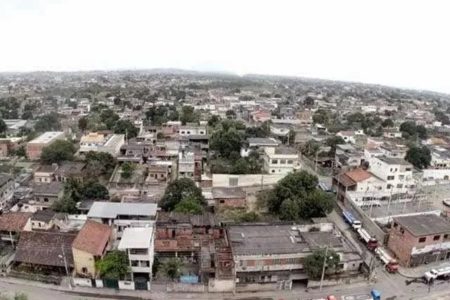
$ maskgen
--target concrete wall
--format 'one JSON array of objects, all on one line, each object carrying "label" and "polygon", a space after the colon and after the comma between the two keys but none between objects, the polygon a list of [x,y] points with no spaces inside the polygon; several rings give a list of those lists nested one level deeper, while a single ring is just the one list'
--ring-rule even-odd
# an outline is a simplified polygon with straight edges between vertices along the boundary
[{"label": "concrete wall", "polygon": [[[355,217],[361,221],[362,225],[371,235],[376,237],[378,241],[382,242],[383,243],[385,241],[386,237],[386,233],[368,216],[365,213],[361,208],[352,201],[347,199],[346,202],[346,209],[350,210]],[[338,213],[342,213],[342,211]]]},{"label": "concrete wall", "polygon": [[[348,284],[361,282],[365,282],[367,279],[363,276],[353,276],[355,277],[344,278],[325,280],[324,279],[322,286],[326,287],[327,286],[334,286]],[[319,288],[320,286],[320,281],[308,280],[307,288]]]},{"label": "concrete wall", "polygon": [[[73,248],[72,248],[75,270],[77,274],[81,274],[93,276],[95,273],[95,261],[93,255],[89,253]],[[82,271],[83,267],[87,269],[87,273],[83,273]]]},{"label": "concrete wall", "polygon": [[252,174],[242,175],[220,174],[212,174],[212,183],[213,187],[234,187],[230,183],[230,178],[237,178],[237,185],[235,186],[241,187],[263,185],[271,185],[275,184],[284,177],[287,175],[285,174],[278,174],[274,175],[268,174]]},{"label": "concrete wall", "polygon": [[216,279],[213,278],[209,280],[208,288],[208,292],[233,292],[235,287],[235,280],[233,279],[224,280]]},{"label": "concrete wall", "polygon": [[175,283],[171,283],[173,284],[168,284],[166,289],[168,293],[169,292],[196,292],[201,293],[206,292],[206,286],[202,284],[191,284]]},{"label": "concrete wall", "polygon": [[92,283],[91,279],[85,278],[81,278],[73,277],[73,282],[75,286],[88,287],[92,287]]},{"label": "concrete wall", "polygon": [[250,284],[237,284],[236,287],[236,292],[252,292],[269,291],[278,290],[279,288],[279,284],[277,283],[265,283],[263,284],[254,283]]},{"label": "concrete wall", "polygon": [[423,181],[440,180],[444,180],[449,181],[450,175],[450,169],[424,169],[423,172],[422,179]]},{"label": "concrete wall", "polygon": [[120,281],[118,282],[119,288],[119,289],[124,290],[135,290],[135,283],[132,281]]}]

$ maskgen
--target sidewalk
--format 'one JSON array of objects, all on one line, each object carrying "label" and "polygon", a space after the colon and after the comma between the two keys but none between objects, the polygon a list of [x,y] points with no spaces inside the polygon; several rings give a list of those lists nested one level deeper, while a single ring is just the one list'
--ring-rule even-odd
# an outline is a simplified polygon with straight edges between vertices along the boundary
[{"label": "sidewalk", "polygon": [[400,275],[407,278],[419,278],[423,276],[425,272],[426,272],[432,269],[436,269],[438,268],[450,266],[449,262],[444,263],[440,262],[435,262],[437,263],[432,263],[412,268],[400,267],[399,267],[398,271],[399,275]]}]

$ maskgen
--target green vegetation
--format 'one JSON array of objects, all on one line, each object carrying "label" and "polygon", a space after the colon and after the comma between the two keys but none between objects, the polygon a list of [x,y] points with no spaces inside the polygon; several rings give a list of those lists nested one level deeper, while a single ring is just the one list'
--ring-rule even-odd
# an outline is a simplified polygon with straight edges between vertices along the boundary
[{"label": "green vegetation", "polygon": [[126,162],[122,164],[121,169],[121,178],[125,179],[129,179],[132,178],[133,174],[135,170],[135,166],[133,163],[129,162]]},{"label": "green vegetation", "polygon": [[50,113],[39,118],[35,124],[34,128],[36,132],[56,131],[61,130],[61,126],[58,115],[55,113]]},{"label": "green vegetation", "polygon": [[197,215],[203,213],[203,207],[201,203],[195,196],[191,195],[187,197],[186,197],[176,205],[174,210],[175,212],[191,214]]},{"label": "green vegetation", "polygon": [[153,106],[155,107],[151,107],[145,112],[146,120],[152,125],[158,126],[169,121],[174,121],[179,119],[179,114],[175,106]]},{"label": "green vegetation", "polygon": [[187,123],[198,123],[200,118],[200,116],[198,112],[195,112],[194,107],[190,106],[183,106],[180,118],[180,120],[184,126]]},{"label": "green vegetation", "polygon": [[403,122],[400,126],[400,131],[401,131],[404,138],[409,139],[415,139],[417,138],[421,139],[425,139],[429,136],[428,135],[426,128],[422,125],[418,125],[413,121],[405,121],[407,122]]},{"label": "green vegetation", "polygon": [[123,279],[127,276],[130,271],[130,269],[127,254],[124,252],[118,250],[114,250],[109,252],[100,260],[96,262],[96,267],[100,274],[101,278],[112,279],[116,279],[118,280]]},{"label": "green vegetation", "polygon": [[15,293],[15,295],[14,296],[10,296],[3,294],[0,293],[0,300],[28,300],[28,296],[26,294],[22,293]]},{"label": "green vegetation", "polygon": [[218,155],[222,158],[227,159],[236,159],[240,157],[240,151],[244,138],[244,134],[240,131],[246,128],[242,123],[231,120],[223,120],[220,127],[215,131],[213,133],[210,139],[210,149],[216,151]]},{"label": "green vegetation", "polygon": [[311,254],[306,257],[303,264],[305,271],[310,279],[319,280],[321,276],[323,270],[324,262],[326,267],[325,271],[326,273],[337,272],[340,261],[340,257],[334,250],[330,249],[326,250],[325,249],[321,249],[315,251]]},{"label": "green vegetation", "polygon": [[278,215],[280,219],[287,220],[310,219],[316,217],[323,217],[333,209],[333,201],[329,195],[321,190],[317,189],[318,180],[316,176],[312,175],[305,171],[301,171],[289,174],[277,183],[274,189],[264,196],[266,204],[270,212]]},{"label": "green vegetation", "polygon": [[409,162],[415,166],[416,168],[421,169],[427,168],[430,164],[431,160],[431,154],[429,149],[425,146],[421,147],[413,146],[408,149],[408,150],[405,157],[405,160]]},{"label": "green vegetation", "polygon": [[[176,209],[183,211],[184,209],[191,208],[196,209],[197,206],[193,202],[199,203],[198,204],[203,207],[206,204],[200,188],[198,188],[192,180],[187,178],[183,178],[170,182],[166,189],[164,194],[160,202],[160,206],[167,211],[172,211]],[[189,203],[180,203],[186,201]]]},{"label": "green vegetation", "polygon": [[337,145],[341,144],[345,144],[345,142],[343,138],[339,136],[335,136],[328,138],[325,142],[327,146],[331,147],[330,152],[329,150],[328,155],[334,157],[336,150]]},{"label": "green vegetation", "polygon": [[139,132],[138,128],[136,128],[132,122],[128,120],[118,120],[113,127],[113,129],[114,133],[119,134],[126,134],[127,136],[127,138],[133,138],[137,136]]},{"label": "green vegetation", "polygon": [[41,161],[46,164],[59,163],[63,161],[70,161],[74,159],[74,154],[76,151],[75,147],[72,142],[63,140],[58,140],[43,148],[41,156]]},{"label": "green vegetation", "polygon": [[109,177],[112,173],[114,169],[116,164],[116,160],[111,154],[104,152],[97,152],[89,151],[85,156],[86,168],[87,174],[91,177],[97,177],[102,176]]},{"label": "green vegetation", "polygon": [[174,258],[170,258],[162,264],[162,269],[165,275],[169,278],[173,280],[178,279],[181,275],[181,270],[183,266],[183,262],[179,258],[175,257]]}]

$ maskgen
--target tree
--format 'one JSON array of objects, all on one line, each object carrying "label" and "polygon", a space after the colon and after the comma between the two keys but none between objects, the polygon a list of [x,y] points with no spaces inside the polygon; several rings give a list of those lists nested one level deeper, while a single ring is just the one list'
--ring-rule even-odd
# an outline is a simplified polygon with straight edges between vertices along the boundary
[{"label": "tree", "polygon": [[308,96],[304,99],[303,104],[306,106],[313,106],[314,104],[314,99],[310,96]]},{"label": "tree", "polygon": [[46,164],[59,163],[63,161],[68,161],[73,160],[74,154],[76,150],[72,142],[63,140],[58,140],[43,148],[41,155],[41,161]]},{"label": "tree", "polygon": [[5,132],[9,129],[8,128],[4,120],[2,119],[0,119],[0,133],[7,133]]},{"label": "tree", "polygon": [[109,192],[107,188],[105,186],[98,182],[94,181],[89,181],[83,184],[83,197],[87,199],[94,200],[103,199],[101,200],[108,199],[109,199]]},{"label": "tree", "polygon": [[26,110],[22,113],[21,119],[25,120],[29,120],[33,118],[33,114],[32,111]]},{"label": "tree", "polygon": [[428,135],[426,128],[422,125],[418,125],[413,121],[405,121],[407,122],[403,122],[400,126],[400,130],[403,134],[404,139],[405,138],[418,137],[421,139],[426,139]]},{"label": "tree", "polygon": [[405,160],[409,162],[415,166],[416,168],[421,169],[427,168],[430,164],[431,162],[431,154],[429,149],[425,146],[421,147],[413,146],[408,149],[408,150],[405,157]]},{"label": "tree", "polygon": [[124,162],[121,168],[121,178],[128,179],[130,179],[133,175],[135,168],[134,164],[133,164],[129,162]]},{"label": "tree", "polygon": [[61,129],[61,125],[59,121],[58,115],[55,113],[50,113],[39,118],[35,124],[34,127],[37,132],[55,131]]},{"label": "tree", "polygon": [[166,262],[165,261],[162,267],[163,267],[164,274],[171,279],[174,280],[180,277],[181,275],[181,270],[183,266],[183,263],[180,258],[174,257],[173,258],[169,258]]},{"label": "tree", "polygon": [[160,202],[160,206],[166,211],[170,211],[174,210],[177,205],[182,201],[188,199],[194,199],[203,206],[205,204],[205,200],[203,196],[200,188],[198,188],[192,180],[187,178],[182,178],[174,181],[170,182],[166,189],[164,194]]},{"label": "tree", "polygon": [[320,124],[325,125],[329,123],[330,115],[329,117],[329,112],[326,112],[328,111],[322,109],[318,109],[314,114],[313,117],[313,122],[316,124]]},{"label": "tree", "polygon": [[304,144],[301,149],[302,154],[307,156],[312,157],[316,155],[316,154],[320,149],[320,145],[317,141],[313,140],[310,140]]},{"label": "tree", "polygon": [[212,115],[208,121],[208,126],[212,127],[216,127],[216,125],[220,123],[220,117],[216,115]]},{"label": "tree", "polygon": [[322,274],[324,264],[325,262],[326,272],[330,273],[337,270],[340,262],[340,257],[334,250],[330,249],[326,250],[327,249],[320,249],[315,251],[306,257],[303,264],[305,271],[310,279],[316,280],[320,279]]},{"label": "tree", "polygon": [[110,109],[104,109],[100,114],[100,119],[103,124],[105,124],[106,128],[110,130],[112,130],[116,124],[116,123],[120,118],[115,112]]},{"label": "tree", "polygon": [[393,123],[392,119],[388,119],[390,118],[386,119],[381,123],[383,124],[381,124],[383,128],[390,127],[394,127],[394,121]]},{"label": "tree", "polygon": [[226,117],[229,119],[235,119],[236,117],[236,112],[233,110],[227,110],[226,113]]},{"label": "tree", "polygon": [[183,106],[182,109],[180,120],[184,126],[187,123],[198,123],[199,121],[199,114],[194,111],[194,107],[192,106]]},{"label": "tree", "polygon": [[295,201],[291,199],[284,199],[280,207],[280,219],[292,221],[293,220],[297,220],[299,215],[299,208],[298,201]]},{"label": "tree", "polygon": [[111,154],[104,152],[96,152],[90,151],[85,155],[86,169],[88,174],[93,177],[97,177],[103,175],[109,176],[115,168],[116,162],[115,158]]},{"label": "tree", "polygon": [[117,280],[124,279],[130,271],[127,253],[118,250],[114,250],[109,252],[100,260],[96,262],[96,267],[100,274],[101,278],[111,279],[115,279]]},{"label": "tree", "polygon": [[279,215],[281,219],[287,220],[308,219],[316,217],[323,217],[333,209],[333,200],[325,193],[317,189],[318,179],[317,177],[305,171],[301,171],[289,174],[279,181],[273,190],[272,190],[265,196],[268,210]]},{"label": "tree", "polygon": [[193,196],[189,196],[184,199],[176,205],[174,211],[176,212],[190,214],[198,215],[203,213],[203,208],[199,201],[195,198]]},{"label": "tree", "polygon": [[128,120],[120,120],[116,122],[113,128],[115,134],[126,134],[127,136],[127,138],[133,138],[137,136],[139,132],[138,128],[136,128],[132,122]]},{"label": "tree", "polygon": [[7,295],[1,294],[0,292],[0,300],[28,300],[28,296],[26,294],[22,293],[15,293],[15,295],[11,297]]},{"label": "tree", "polygon": [[78,127],[80,130],[84,132],[87,128],[88,124],[88,119],[87,117],[83,117],[78,120]]},{"label": "tree", "polygon": [[332,137],[331,137],[326,140],[326,144],[331,148],[329,152],[329,156],[334,156],[336,152],[336,148],[338,144],[345,144],[345,142],[343,138],[339,136],[334,136]]},{"label": "tree", "polygon": [[223,121],[221,124],[223,127],[213,132],[210,141],[210,149],[215,151],[222,157],[228,159],[233,156],[235,157],[239,157],[240,150],[242,146],[243,140],[243,135],[238,131],[237,127],[237,123],[231,123]]}]

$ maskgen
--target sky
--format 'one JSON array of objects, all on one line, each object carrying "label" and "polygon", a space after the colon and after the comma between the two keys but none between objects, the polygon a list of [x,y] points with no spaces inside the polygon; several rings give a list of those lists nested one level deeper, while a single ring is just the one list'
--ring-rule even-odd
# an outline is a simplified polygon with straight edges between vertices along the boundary
[{"label": "sky", "polygon": [[420,0],[308,0],[256,0],[141,0],[0,0],[0,71],[34,71],[39,70],[62,71],[114,69],[176,68],[206,71],[222,71],[243,74],[251,73],[296,76],[374,83],[400,87],[431,90],[450,93],[450,1]]}]

